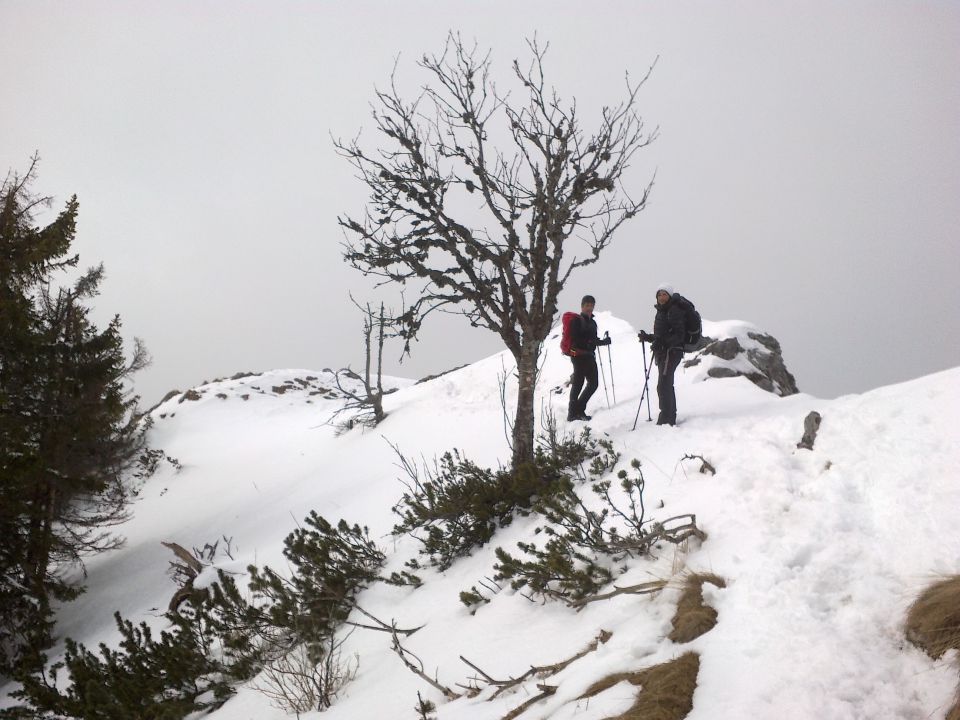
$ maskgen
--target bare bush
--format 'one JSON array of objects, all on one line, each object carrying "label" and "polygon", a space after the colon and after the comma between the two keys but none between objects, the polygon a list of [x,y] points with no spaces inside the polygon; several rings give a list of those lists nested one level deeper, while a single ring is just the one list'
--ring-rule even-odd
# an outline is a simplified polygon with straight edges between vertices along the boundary
[{"label": "bare bush", "polygon": [[349,634],[340,640],[329,637],[323,650],[323,654],[319,661],[314,657],[317,648],[301,644],[288,653],[268,663],[254,687],[270,699],[272,704],[279,709],[298,716],[302,713],[325,710],[330,707],[342,688],[355,677],[359,667],[359,656],[355,655],[345,660],[342,654],[342,647]]}]

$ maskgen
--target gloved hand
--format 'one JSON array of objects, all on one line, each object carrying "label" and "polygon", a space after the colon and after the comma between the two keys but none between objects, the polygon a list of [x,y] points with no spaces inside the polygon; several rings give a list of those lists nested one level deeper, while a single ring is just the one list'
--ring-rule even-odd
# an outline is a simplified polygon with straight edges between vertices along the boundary
[{"label": "gloved hand", "polygon": [[597,345],[600,346],[607,346],[611,344],[613,339],[608,336],[606,336],[603,338],[598,340]]},{"label": "gloved hand", "polygon": [[643,342],[653,342],[656,337],[651,334],[646,332],[646,331],[642,331],[638,333],[638,338]]}]

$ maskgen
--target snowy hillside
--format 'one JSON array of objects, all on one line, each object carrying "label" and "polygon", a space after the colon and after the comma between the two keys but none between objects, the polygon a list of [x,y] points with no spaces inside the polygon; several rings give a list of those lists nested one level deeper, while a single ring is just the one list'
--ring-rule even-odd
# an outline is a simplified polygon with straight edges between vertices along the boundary
[{"label": "snowy hillside", "polygon": [[[630,708],[639,688],[623,681],[588,699],[578,699],[594,682],[615,673],[636,671],[694,650],[701,658],[691,720],[901,718],[941,717],[954,695],[957,673],[948,660],[933,662],[901,637],[904,612],[917,593],[936,575],[960,572],[960,482],[960,368],[861,395],[825,401],[802,394],[778,397],[742,377],[710,378],[709,368],[745,362],[711,357],[676,374],[680,426],[658,427],[643,413],[631,432],[643,384],[643,359],[634,327],[602,312],[597,324],[611,335],[616,404],[607,353],[603,350],[611,409],[601,388],[590,403],[593,434],[610,437],[626,468],[632,458],[642,461],[648,512],[655,518],[693,512],[708,538],[679,550],[667,545],[655,558],[633,561],[616,585],[671,580],[660,594],[619,596],[575,611],[556,602],[534,604],[507,586],[472,614],[457,595],[492,573],[495,548],[531,539],[536,517],[521,518],[444,573],[426,570],[419,589],[378,584],[361,593],[358,605],[375,617],[403,628],[424,627],[403,642],[440,683],[452,689],[478,675],[460,656],[497,678],[519,677],[532,666],[548,666],[578,654],[605,630],[610,639],[549,679],[557,690],[516,717],[589,720],[612,717]],[[414,539],[389,535],[397,517],[390,510],[404,492],[393,444],[411,459],[431,459],[455,447],[485,467],[509,460],[497,377],[512,366],[508,355],[496,355],[422,384],[390,380],[398,390],[384,398],[389,417],[373,431],[357,428],[339,435],[328,421],[343,401],[330,391],[329,373],[289,369],[205,385],[189,400],[178,394],[155,409],[151,443],[178,460],[183,469],[164,464],[141,490],[122,550],[89,561],[88,592],[63,609],[56,632],[90,645],[117,642],[113,610],[135,621],[160,617],[176,587],[165,571],[172,556],[161,540],[197,548],[230,537],[233,560],[219,555],[219,567],[240,572],[250,563],[285,569],[282,540],[312,509],[329,520],[365,524],[387,556],[387,575],[418,553]],[[323,719],[416,718],[417,693],[436,702],[438,720],[500,719],[539,693],[534,679],[492,699],[492,689],[450,701],[405,667],[391,649],[388,633],[357,629],[346,641],[344,655],[358,658],[358,673]],[[726,581],[725,589],[704,585],[705,600],[718,611],[717,627],[687,644],[672,643],[667,637],[685,572],[714,572]],[[583,423],[565,423],[569,362],[551,339],[540,382],[541,413],[552,407],[566,429],[579,431]],[[249,685],[212,715],[213,720],[268,720],[288,717]],[[737,336],[744,349],[757,348],[749,323],[705,323],[705,334],[718,338]],[[805,416],[814,409],[824,418],[813,451],[797,449]],[[703,456],[717,471],[703,474],[688,454]]]}]

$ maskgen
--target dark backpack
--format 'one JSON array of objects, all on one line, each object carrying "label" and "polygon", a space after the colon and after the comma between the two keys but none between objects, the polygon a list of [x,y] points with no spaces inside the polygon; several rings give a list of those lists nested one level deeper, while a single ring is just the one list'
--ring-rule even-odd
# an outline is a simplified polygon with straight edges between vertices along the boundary
[{"label": "dark backpack", "polygon": [[562,331],[560,347],[562,354],[569,356],[574,356],[572,345],[572,325],[580,317],[579,313],[571,312],[565,312],[562,317]]},{"label": "dark backpack", "polygon": [[701,316],[691,301],[678,294],[674,294],[673,299],[684,312],[684,325],[685,329],[684,346],[684,351],[691,351],[696,349],[702,338],[702,323]]}]

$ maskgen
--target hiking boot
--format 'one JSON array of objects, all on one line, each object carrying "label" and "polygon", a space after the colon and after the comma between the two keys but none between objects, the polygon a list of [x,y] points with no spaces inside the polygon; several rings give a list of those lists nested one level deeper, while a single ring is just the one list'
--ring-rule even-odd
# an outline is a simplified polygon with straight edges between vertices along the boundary
[{"label": "hiking boot", "polygon": [[590,421],[593,417],[588,415],[584,412],[582,412],[574,419],[586,421]]}]

